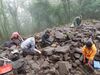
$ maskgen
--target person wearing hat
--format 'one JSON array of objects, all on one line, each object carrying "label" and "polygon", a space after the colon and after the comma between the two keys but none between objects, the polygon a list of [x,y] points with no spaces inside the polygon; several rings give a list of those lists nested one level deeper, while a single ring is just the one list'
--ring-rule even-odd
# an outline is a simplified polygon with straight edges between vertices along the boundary
[{"label": "person wearing hat", "polygon": [[48,29],[42,37],[42,46],[44,47],[50,45],[51,45],[51,41],[49,39],[50,35],[51,35],[49,30]]},{"label": "person wearing hat", "polygon": [[84,58],[83,62],[86,63],[88,63],[88,65],[94,64],[92,63],[96,54],[97,50],[96,46],[95,45],[92,41],[91,39],[92,38],[88,39],[82,49],[82,53],[84,57]]},{"label": "person wearing hat", "polygon": [[24,41],[21,43],[21,47],[23,51],[23,54],[27,55],[29,55],[27,54],[32,55],[36,52],[39,52],[37,53],[41,54],[41,51],[37,50],[35,47],[35,38],[33,37],[29,37],[31,38],[28,38]]},{"label": "person wearing hat", "polygon": [[23,40],[21,36],[18,32],[13,32],[10,38],[12,43],[13,44],[17,46],[21,45],[20,44]]},{"label": "person wearing hat", "polygon": [[5,42],[3,46],[9,48],[11,48],[13,46],[17,47],[15,48],[19,47],[20,44],[23,40],[21,36],[18,32],[13,32],[10,38],[10,40]]},{"label": "person wearing hat", "polygon": [[12,40],[15,39],[21,39],[22,41],[22,39],[21,35],[17,32],[13,32],[10,39]]}]

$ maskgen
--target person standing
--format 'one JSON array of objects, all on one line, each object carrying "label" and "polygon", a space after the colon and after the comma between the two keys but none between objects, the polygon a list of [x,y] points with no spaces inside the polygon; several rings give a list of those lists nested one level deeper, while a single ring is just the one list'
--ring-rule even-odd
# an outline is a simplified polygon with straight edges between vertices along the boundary
[{"label": "person standing", "polygon": [[82,21],[82,16],[79,16],[75,17],[75,18],[73,23],[75,27],[81,26],[80,25]]}]

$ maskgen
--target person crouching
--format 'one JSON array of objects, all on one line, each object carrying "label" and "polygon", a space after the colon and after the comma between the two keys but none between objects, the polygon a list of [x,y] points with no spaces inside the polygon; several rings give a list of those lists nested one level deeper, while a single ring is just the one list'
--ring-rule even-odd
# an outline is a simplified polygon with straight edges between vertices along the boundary
[{"label": "person crouching", "polygon": [[88,40],[85,44],[85,45],[82,49],[82,53],[84,57],[84,58],[83,62],[86,63],[88,63],[89,66],[93,65],[93,61],[97,51],[97,49],[94,43],[90,40]]},{"label": "person crouching", "polygon": [[26,40],[21,43],[21,47],[23,51],[23,56],[26,55],[24,56],[28,55],[32,55],[37,52],[40,54],[41,54],[41,51],[37,50],[35,47],[35,38],[33,37],[29,37],[31,38],[27,38]]},{"label": "person crouching", "polygon": [[51,34],[50,32],[52,31],[47,30],[43,36],[42,37],[42,47],[50,46],[52,43],[49,39],[49,38]]}]

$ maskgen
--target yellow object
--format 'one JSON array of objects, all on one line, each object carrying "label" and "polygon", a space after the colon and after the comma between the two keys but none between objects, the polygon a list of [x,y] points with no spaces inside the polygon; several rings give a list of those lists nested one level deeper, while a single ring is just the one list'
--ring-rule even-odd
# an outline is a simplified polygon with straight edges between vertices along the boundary
[{"label": "yellow object", "polygon": [[85,57],[89,60],[93,60],[96,53],[97,49],[94,43],[91,48],[87,48],[85,45],[82,49],[82,52]]}]

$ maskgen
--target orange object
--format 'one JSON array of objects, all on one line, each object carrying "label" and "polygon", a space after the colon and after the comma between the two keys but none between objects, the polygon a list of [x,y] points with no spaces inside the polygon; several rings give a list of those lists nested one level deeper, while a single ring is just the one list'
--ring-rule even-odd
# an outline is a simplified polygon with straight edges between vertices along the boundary
[{"label": "orange object", "polygon": [[97,49],[94,43],[90,49],[88,49],[85,45],[82,49],[82,52],[85,57],[89,60],[93,60],[96,53]]},{"label": "orange object", "polygon": [[12,65],[10,64],[5,64],[7,65],[0,66],[0,75],[8,72],[12,70]]}]

